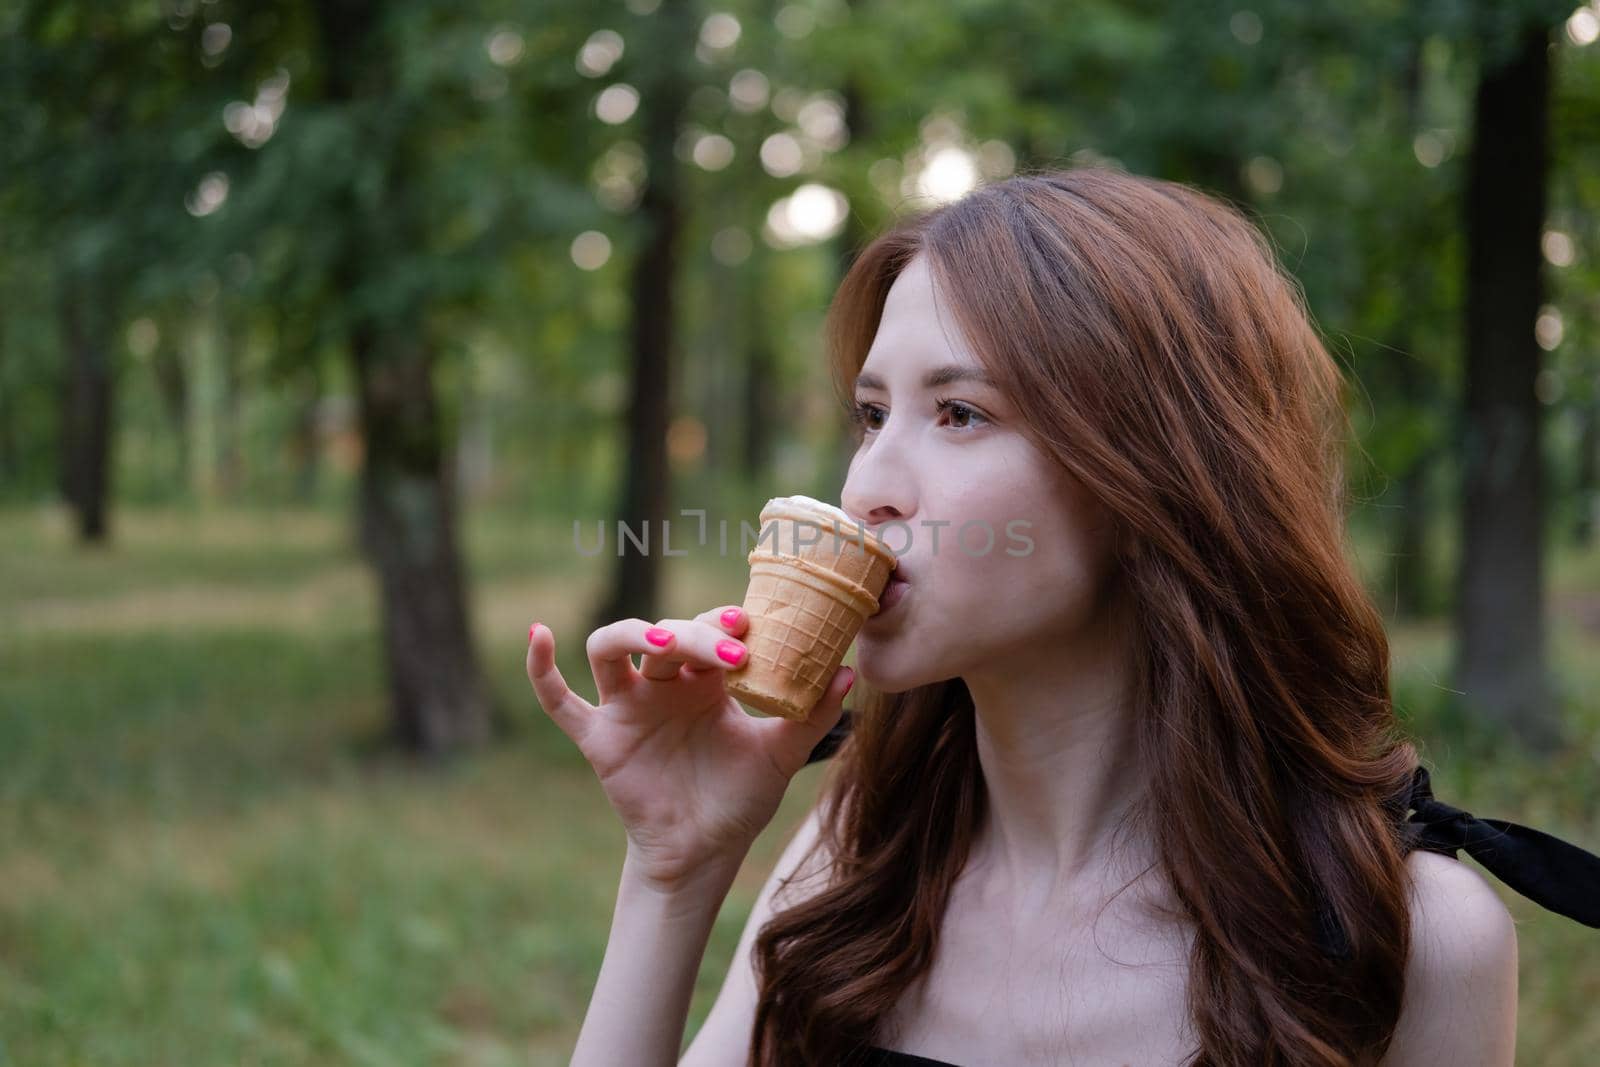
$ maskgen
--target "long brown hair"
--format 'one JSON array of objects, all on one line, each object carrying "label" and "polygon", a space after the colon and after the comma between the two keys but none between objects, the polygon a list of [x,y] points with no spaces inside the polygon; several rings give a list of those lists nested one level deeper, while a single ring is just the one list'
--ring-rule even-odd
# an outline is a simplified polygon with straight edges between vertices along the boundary
[{"label": "long brown hair", "polygon": [[[1188,994],[1196,1065],[1370,1065],[1387,1047],[1398,1019],[1410,936],[1400,806],[1418,756],[1397,728],[1389,692],[1387,640],[1381,617],[1345,556],[1345,380],[1315,331],[1301,291],[1259,229],[1234,206],[1183,185],[1096,166],[1015,176],[898,224],[862,250],[835,295],[826,328],[836,387],[848,403],[894,278],[913,256],[923,252],[969,343],[1022,415],[1023,430],[1106,506],[1118,522],[1117,562],[1136,614],[1135,693],[1140,764],[1149,784],[1138,814],[1157,850],[1157,870],[1192,934]],[[986,811],[970,695],[959,677],[897,694],[867,692],[824,786],[819,844],[832,857],[826,886],[767,922],[753,948],[760,987],[751,1054],[760,1066],[851,1062],[931,962],[950,892]]]}]

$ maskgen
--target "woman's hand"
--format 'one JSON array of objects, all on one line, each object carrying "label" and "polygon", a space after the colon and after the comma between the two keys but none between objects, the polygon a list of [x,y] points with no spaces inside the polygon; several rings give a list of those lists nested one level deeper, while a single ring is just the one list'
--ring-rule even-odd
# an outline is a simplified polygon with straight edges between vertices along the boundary
[{"label": "woman's hand", "polygon": [[806,722],[750,716],[724,689],[724,672],[744,666],[749,652],[738,639],[749,623],[740,607],[730,606],[706,611],[692,620],[664,619],[653,625],[632,617],[596,629],[587,640],[587,652],[600,703],[593,707],[569,688],[555,665],[553,633],[540,623],[532,626],[525,668],[541,706],[587,758],[627,832],[630,852],[644,877],[663,888],[677,888],[709,866],[737,865],[775,813],[790,780],[804,765],[812,749],[836,723],[855,672],[841,666]]}]

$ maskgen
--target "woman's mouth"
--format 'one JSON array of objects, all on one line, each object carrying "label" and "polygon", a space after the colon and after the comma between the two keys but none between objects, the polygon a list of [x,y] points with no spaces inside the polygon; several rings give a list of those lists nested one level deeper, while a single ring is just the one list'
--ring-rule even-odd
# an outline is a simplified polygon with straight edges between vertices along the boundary
[{"label": "woman's mouth", "polygon": [[870,618],[875,618],[885,615],[890,611],[903,599],[908,587],[909,583],[897,575],[892,574],[880,597],[878,610]]}]

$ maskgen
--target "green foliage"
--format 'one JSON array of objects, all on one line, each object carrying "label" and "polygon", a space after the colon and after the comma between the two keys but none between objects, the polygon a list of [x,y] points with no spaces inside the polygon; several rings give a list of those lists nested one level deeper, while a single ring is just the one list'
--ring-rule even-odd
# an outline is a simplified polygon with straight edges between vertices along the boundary
[{"label": "green foliage", "polygon": [[[20,4],[6,20],[5,179],[0,185],[0,283],[10,309],[0,336],[0,460],[12,495],[48,492],[53,451],[57,291],[89,276],[108,294],[108,337],[126,379],[148,379],[155,363],[127,351],[130,323],[155,322],[163,352],[191,370],[190,420],[223,422],[226,393],[203,385],[233,375],[262,429],[245,443],[246,480],[212,477],[214,442],[203,434],[174,482],[175,423],[154,388],[131,386],[118,412],[144,442],[119,461],[120,480],[139,500],[219,492],[283,495],[298,480],[284,457],[306,395],[337,397],[344,338],[362,323],[429,338],[441,356],[452,425],[474,420],[496,439],[496,492],[507,497],[608,500],[628,338],[627,265],[639,242],[628,195],[596,195],[601,179],[634,183],[639,117],[611,126],[595,118],[594,97],[607,84],[646,85],[661,61],[660,11],[642,3],[602,10],[571,0],[490,0],[449,6],[396,0],[378,6],[367,47],[337,53],[324,28],[341,4],[167,0],[118,8],[81,2]],[[940,138],[979,150],[983,172],[1103,159],[1219,192],[1257,216],[1298,278],[1335,354],[1351,371],[1366,468],[1353,472],[1374,503],[1410,464],[1442,464],[1453,436],[1462,264],[1457,213],[1473,83],[1515,23],[1561,24],[1566,4],[1367,0],[1352,5],[1101,3],[1074,6],[971,0],[930,10],[875,0],[770,6],[745,1],[690,7],[697,21],[718,10],[739,20],[734,44],[670,57],[692,85],[680,149],[685,202],[680,409],[709,430],[707,451],[679,462],[686,484],[737,477],[737,385],[754,348],[773,348],[785,387],[804,397],[820,383],[816,320],[836,277],[838,243],[775,251],[762,241],[768,207],[804,181],[822,181],[847,195],[852,216],[839,243],[857,242],[915,204],[904,188]],[[1554,214],[1577,248],[1571,265],[1549,270],[1567,339],[1553,353],[1556,485],[1576,485],[1577,420],[1594,395],[1593,235],[1596,49],[1575,47],[1557,28]],[[757,158],[769,136],[798,130],[801,104],[827,100],[847,108],[848,138],[831,149],[809,149],[807,169],[777,178]],[[773,473],[786,481],[826,472],[824,422],[810,410],[777,426],[790,454],[817,457]],[[576,60],[597,30],[618,33],[625,48],[601,77],[585,76]],[[592,273],[575,268],[568,246],[587,229],[610,238],[611,259]],[[727,136],[733,161],[715,170],[689,161],[696,139]],[[745,107],[729,89],[741,71],[765,78],[765,98]],[[1556,505],[1569,520],[1590,505],[1588,488]],[[202,183],[225,175],[226,197],[208,208]],[[270,126],[240,115],[282,104]],[[710,254],[716,239],[750,251]]]}]

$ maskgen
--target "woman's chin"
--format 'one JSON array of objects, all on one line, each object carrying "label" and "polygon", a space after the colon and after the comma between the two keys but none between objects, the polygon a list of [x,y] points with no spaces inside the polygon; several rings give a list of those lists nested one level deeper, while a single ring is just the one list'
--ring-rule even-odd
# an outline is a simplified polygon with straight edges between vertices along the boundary
[{"label": "woman's chin", "polygon": [[887,694],[902,693],[928,682],[931,677],[926,669],[932,665],[901,662],[891,647],[863,637],[857,642],[855,668],[860,679],[876,691]]}]

